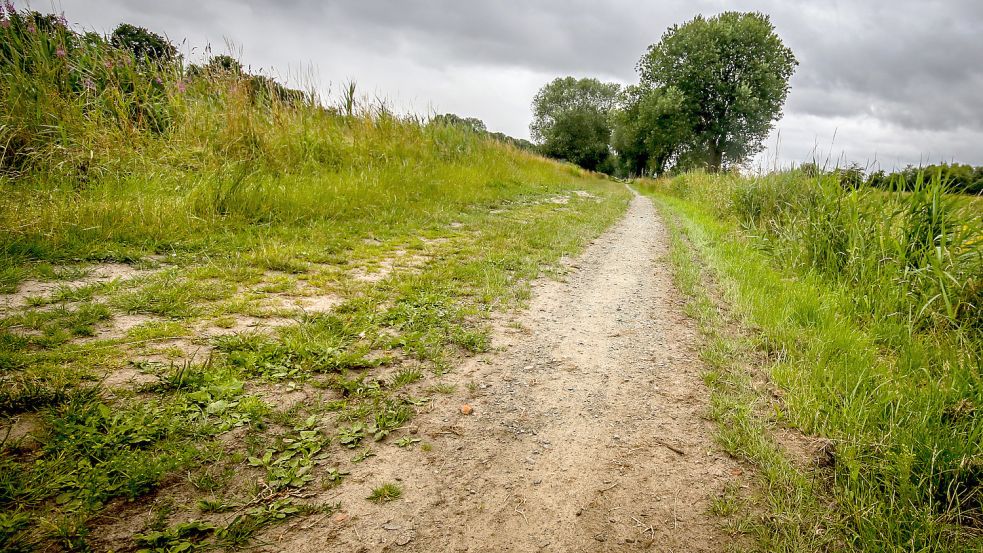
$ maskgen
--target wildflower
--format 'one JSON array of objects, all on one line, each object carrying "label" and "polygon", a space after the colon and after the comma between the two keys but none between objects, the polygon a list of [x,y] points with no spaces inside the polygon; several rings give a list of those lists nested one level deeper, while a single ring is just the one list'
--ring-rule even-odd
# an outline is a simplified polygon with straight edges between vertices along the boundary
[{"label": "wildflower", "polygon": [[95,83],[93,82],[91,78],[86,78],[83,82],[85,88],[90,91],[94,91],[96,87],[95,88]]},{"label": "wildflower", "polygon": [[63,27],[68,27],[68,22],[66,17],[63,12],[57,16],[57,24]]},{"label": "wildflower", "polygon": [[160,77],[155,77],[154,80],[156,84],[161,85],[164,83]]},{"label": "wildflower", "polygon": [[113,69],[114,66],[112,60],[106,60],[104,63],[105,67],[109,70]]},{"label": "wildflower", "polygon": [[186,90],[186,84],[184,80],[179,80],[177,83],[177,89],[180,93],[184,93]]},{"label": "wildflower", "polygon": [[67,54],[65,48],[61,46],[58,46],[56,50],[56,56],[59,58],[65,58]]},{"label": "wildflower", "polygon": [[8,0],[5,0],[2,7],[0,10],[0,26],[4,29],[9,29],[11,26],[11,22],[9,18],[16,15],[16,10],[12,1]]},{"label": "wildflower", "polygon": [[28,22],[27,31],[32,34],[37,32],[37,29],[33,20],[29,20]]}]

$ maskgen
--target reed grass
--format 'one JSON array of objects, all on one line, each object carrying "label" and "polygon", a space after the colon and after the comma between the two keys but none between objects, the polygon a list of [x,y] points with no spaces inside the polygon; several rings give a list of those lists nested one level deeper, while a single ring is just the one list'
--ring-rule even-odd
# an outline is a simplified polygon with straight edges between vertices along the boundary
[{"label": "reed grass", "polygon": [[[730,175],[688,174],[650,188],[671,213],[677,214],[696,239],[692,241],[723,283],[728,300],[756,337],[755,347],[768,356],[768,375],[782,392],[771,424],[786,425],[831,441],[832,471],[812,473],[836,506],[836,535],[828,547],[861,551],[959,551],[980,549],[979,530],[983,517],[983,427],[981,386],[983,335],[980,318],[983,246],[980,212],[963,196],[950,194],[940,178],[926,175],[912,192],[845,189],[826,177],[812,177],[794,171],[753,178]],[[830,520],[828,513],[797,513],[782,520]],[[815,502],[803,502],[801,509],[814,508]],[[781,526],[780,516],[772,519],[773,527]]]}]

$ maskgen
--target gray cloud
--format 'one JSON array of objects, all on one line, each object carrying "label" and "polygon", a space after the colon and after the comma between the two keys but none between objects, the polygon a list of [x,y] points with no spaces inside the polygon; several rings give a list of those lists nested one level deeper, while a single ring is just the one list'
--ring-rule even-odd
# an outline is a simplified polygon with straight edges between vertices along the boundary
[{"label": "gray cloud", "polygon": [[979,41],[979,29],[983,27],[983,8],[976,2],[873,2],[851,7],[833,19],[815,21],[808,12],[798,21],[790,17],[790,27],[804,40],[797,50],[802,63],[794,84],[798,93],[790,98],[789,109],[828,116],[831,106],[824,101],[823,94],[832,96],[832,104],[842,109],[833,115],[865,115],[909,129],[983,129],[983,98],[978,92],[983,76],[983,67],[976,60],[983,59],[983,41]]},{"label": "gray cloud", "polygon": [[634,65],[650,43],[657,42],[668,25],[727,10],[753,10],[767,13],[800,61],[783,118],[775,128],[783,133],[779,159],[801,161],[811,155],[816,143],[829,144],[835,131],[847,157],[858,159],[891,159],[903,163],[954,157],[983,165],[983,151],[974,147],[983,132],[983,41],[978,38],[983,25],[983,4],[975,0],[928,1],[890,0],[816,2],[772,0],[725,1],[715,0],[648,2],[641,0],[590,1],[462,2],[451,0],[382,1],[246,0],[192,1],[61,0],[69,20],[106,32],[123,20],[166,32],[173,40],[187,37],[191,56],[201,56],[205,43],[223,52],[225,38],[240,46],[243,61],[301,83],[312,67],[317,69],[323,90],[345,79],[355,79],[366,92],[386,97],[399,106],[416,111],[452,111],[483,118],[492,129],[526,137],[530,102],[539,86],[558,75],[590,75],[626,83],[636,80]]}]

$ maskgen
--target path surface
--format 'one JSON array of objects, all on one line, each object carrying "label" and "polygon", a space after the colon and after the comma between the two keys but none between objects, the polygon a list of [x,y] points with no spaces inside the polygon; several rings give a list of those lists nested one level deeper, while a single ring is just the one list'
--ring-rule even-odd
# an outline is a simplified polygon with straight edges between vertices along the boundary
[{"label": "path surface", "polygon": [[[739,470],[737,464],[717,451],[711,440],[711,424],[703,419],[708,393],[700,378],[701,368],[695,351],[696,327],[682,314],[682,301],[674,289],[667,260],[668,236],[649,199],[636,195],[624,219],[595,241],[574,264],[568,282],[537,281],[528,311],[501,322],[494,336],[495,353],[472,359],[451,374],[459,386],[455,397],[439,396],[433,410],[417,417],[419,437],[433,445],[433,451],[403,450],[373,458],[367,475],[324,495],[322,499],[342,502],[344,512],[320,523],[285,530],[276,549],[303,551],[556,551],[721,551],[728,540],[707,511],[710,501]],[[373,485],[399,479],[405,498],[379,507],[364,500]],[[474,405],[473,415],[459,413],[461,400]],[[466,399],[470,382],[474,397]]]}]

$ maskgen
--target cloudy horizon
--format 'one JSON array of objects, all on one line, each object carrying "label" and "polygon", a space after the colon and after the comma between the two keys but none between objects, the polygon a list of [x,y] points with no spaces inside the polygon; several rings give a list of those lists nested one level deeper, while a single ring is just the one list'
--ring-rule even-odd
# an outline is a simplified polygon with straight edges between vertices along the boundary
[{"label": "cloudy horizon", "polygon": [[191,61],[200,61],[210,53],[233,53],[247,66],[299,86],[314,86],[323,96],[334,97],[345,81],[354,80],[369,99],[385,99],[395,110],[422,114],[451,112],[482,119],[490,130],[528,139],[532,97],[543,84],[559,76],[594,77],[623,84],[638,82],[634,66],[649,45],[658,41],[668,26],[726,11],[759,11],[770,16],[777,32],[800,60],[783,115],[752,166],[767,168],[814,160],[833,166],[852,162],[885,169],[943,161],[983,165],[983,65],[983,41],[976,36],[983,25],[983,5],[967,0],[925,2],[880,0],[857,5],[841,2],[726,1],[607,2],[543,0],[505,7],[493,2],[466,4],[444,0],[428,0],[412,3],[367,0],[360,3],[290,0],[273,4],[256,0],[205,2],[176,1],[60,0],[45,11],[63,12],[73,25],[105,34],[124,21],[167,35]]}]

